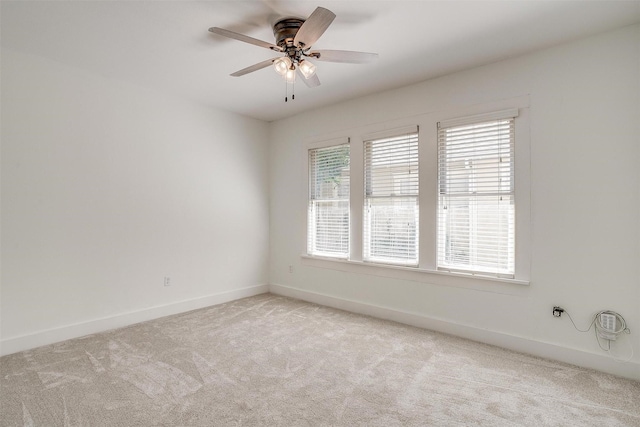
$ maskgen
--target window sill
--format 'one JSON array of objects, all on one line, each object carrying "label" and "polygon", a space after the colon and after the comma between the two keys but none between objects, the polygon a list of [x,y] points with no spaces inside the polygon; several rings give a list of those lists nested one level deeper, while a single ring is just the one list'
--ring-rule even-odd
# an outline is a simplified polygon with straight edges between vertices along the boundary
[{"label": "window sill", "polygon": [[383,264],[334,258],[313,256],[302,254],[302,265],[361,274],[385,277],[396,279],[429,283],[436,285],[466,288],[483,291],[512,294],[521,292],[531,284],[528,280],[500,278],[453,272],[448,272],[415,267]]}]

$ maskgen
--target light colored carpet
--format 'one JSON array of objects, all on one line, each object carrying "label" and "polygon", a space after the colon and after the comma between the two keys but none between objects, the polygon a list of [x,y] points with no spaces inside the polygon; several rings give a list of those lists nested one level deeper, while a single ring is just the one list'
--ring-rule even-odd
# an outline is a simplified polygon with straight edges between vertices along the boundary
[{"label": "light colored carpet", "polygon": [[11,355],[0,358],[0,422],[2,426],[216,426],[220,425],[317,426],[325,425],[366,426],[418,425],[423,426],[640,426],[640,383],[561,363],[549,361],[421,329],[336,310],[269,294],[265,294]]}]

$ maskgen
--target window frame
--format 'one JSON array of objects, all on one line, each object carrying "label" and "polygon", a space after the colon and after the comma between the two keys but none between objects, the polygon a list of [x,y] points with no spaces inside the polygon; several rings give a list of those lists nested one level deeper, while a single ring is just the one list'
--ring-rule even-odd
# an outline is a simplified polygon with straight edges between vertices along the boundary
[{"label": "window frame", "polygon": [[[363,217],[363,259],[370,263],[418,267],[419,263],[419,250],[420,246],[419,237],[420,224],[419,213],[420,200],[419,189],[419,181],[416,183],[417,189],[415,194],[408,195],[368,196],[366,192],[371,191],[370,184],[367,179],[367,172],[369,165],[368,161],[367,148],[367,144],[382,143],[386,140],[395,138],[399,139],[405,137],[410,144],[415,137],[416,141],[415,144],[417,168],[417,176],[419,180],[419,152],[420,138],[418,126],[409,126],[407,127],[399,128],[367,135],[363,136],[364,185],[362,189],[364,194]],[[368,213],[366,209],[369,200],[377,200],[408,199],[415,199],[417,217],[416,224],[416,231],[415,248],[416,256],[415,260],[401,260],[401,258],[386,258],[369,254],[372,249],[366,247],[372,238],[371,231],[367,229],[368,221]]]},{"label": "window frame", "polygon": [[[311,256],[306,253],[306,230],[304,234],[304,249],[301,253],[301,265],[306,266],[419,282],[435,285],[451,286],[509,294],[520,294],[530,283],[531,251],[530,162],[529,95],[475,105],[455,106],[439,111],[424,113],[379,123],[364,124],[317,138],[327,140],[349,134],[351,149],[350,174],[350,256],[346,259],[340,259]],[[437,122],[491,113],[507,109],[518,109],[518,116],[515,121],[515,219],[516,223],[515,258],[515,278],[507,278],[453,271],[439,271],[437,267],[437,227],[438,185],[437,152]],[[417,267],[376,263],[363,261],[364,158],[364,141],[374,135],[382,135],[409,126],[419,126],[419,262]],[[305,174],[308,180],[308,170]]]},{"label": "window frame", "polygon": [[[347,236],[347,251],[345,255],[341,254],[332,255],[328,252],[319,251],[315,253],[311,252],[310,243],[313,239],[310,233],[312,226],[310,219],[311,203],[315,200],[312,196],[311,192],[312,188],[311,177],[311,164],[310,153],[315,150],[320,150],[340,147],[345,145],[349,147],[349,162],[351,162],[350,142],[350,138],[340,138],[320,142],[308,145],[305,152],[307,161],[306,176],[307,188],[307,216],[306,223],[307,225],[305,234],[307,239],[306,250],[306,255],[316,257],[331,259],[348,259],[351,245],[351,238],[350,233],[351,225],[350,198],[346,198],[349,214]],[[349,194],[351,194],[351,172],[350,170],[349,189]],[[314,220],[313,229],[317,228],[317,224]],[[338,201],[342,199],[334,199]]]},{"label": "window frame", "polygon": [[[471,260],[467,266],[454,263],[449,265],[439,264],[445,262],[446,255],[441,252],[445,250],[446,243],[441,240],[443,228],[441,206],[443,197],[451,201],[456,199],[456,191],[443,191],[441,178],[450,174],[456,177],[456,172],[452,170],[442,169],[441,154],[447,151],[446,141],[444,143],[445,147],[441,149],[441,134],[450,129],[454,129],[466,126],[481,125],[508,120],[513,122],[513,137],[509,144],[509,167],[511,171],[508,184],[509,192],[504,192],[500,190],[494,190],[495,195],[488,195],[478,192],[476,201],[471,194],[459,198],[468,201],[470,210],[478,201],[499,195],[509,196],[514,208],[511,220],[515,221],[515,196],[518,190],[515,184],[515,147],[518,136],[515,130],[515,123],[519,115],[518,108],[446,120],[437,123],[438,141],[438,200],[437,235],[436,241],[438,246],[436,264],[439,271],[457,272],[507,278],[515,278],[515,238],[512,245],[508,244],[507,254],[514,252],[508,257],[514,265],[514,271],[505,270],[499,271],[480,267],[479,263],[473,266]],[[477,233],[469,232],[469,238],[470,242],[469,249],[472,255],[477,248],[471,241],[479,239]],[[495,137],[492,141],[491,151],[496,149],[495,143],[501,145]],[[477,176],[473,173],[469,173],[471,178],[486,178],[486,175]],[[465,143],[464,153],[469,154],[469,142]],[[476,226],[482,222],[474,222],[470,218],[469,222]],[[517,234],[514,225],[513,238]],[[507,231],[507,241],[511,239],[508,238],[510,233]],[[492,180],[492,185],[497,185]],[[512,125],[508,124],[510,130]]]}]

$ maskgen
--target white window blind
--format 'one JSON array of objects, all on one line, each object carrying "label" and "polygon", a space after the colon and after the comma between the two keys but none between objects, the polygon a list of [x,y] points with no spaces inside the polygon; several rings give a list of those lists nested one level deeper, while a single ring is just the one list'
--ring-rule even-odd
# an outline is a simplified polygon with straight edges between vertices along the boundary
[{"label": "white window blind", "polygon": [[419,210],[418,205],[419,186],[418,177],[418,134],[416,126],[411,132],[395,136],[368,140],[364,142],[365,201],[364,212],[363,257],[365,261],[405,265],[418,265]]},{"label": "white window blind", "polygon": [[438,180],[439,190],[438,213],[438,269],[513,278],[515,273],[515,224],[514,149],[515,141],[514,122],[517,110],[506,112],[510,117],[495,118],[496,112],[489,117],[476,118],[476,122],[469,123],[461,120],[438,124]]},{"label": "white window blind", "polygon": [[313,255],[343,258],[349,258],[349,236],[350,148],[348,143],[334,146],[309,150],[309,191],[307,249],[309,254]]}]

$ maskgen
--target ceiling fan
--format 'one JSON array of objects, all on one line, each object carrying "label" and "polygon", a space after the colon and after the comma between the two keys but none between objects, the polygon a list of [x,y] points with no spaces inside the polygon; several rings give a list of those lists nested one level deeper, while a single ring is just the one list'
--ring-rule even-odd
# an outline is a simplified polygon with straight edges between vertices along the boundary
[{"label": "ceiling fan", "polygon": [[208,28],[210,32],[226,37],[234,39],[269,49],[285,55],[266,60],[232,73],[231,76],[238,77],[273,65],[276,71],[283,76],[287,82],[295,81],[296,73],[302,77],[302,81],[309,87],[319,86],[320,82],[316,73],[316,66],[306,58],[322,61],[344,63],[366,63],[377,59],[378,55],[373,53],[338,50],[311,50],[312,45],[318,40],[335,19],[336,15],[327,9],[318,6],[306,20],[298,18],[286,18],[278,20],[273,26],[273,30],[276,41],[274,44],[235,32],[217,27]]}]

